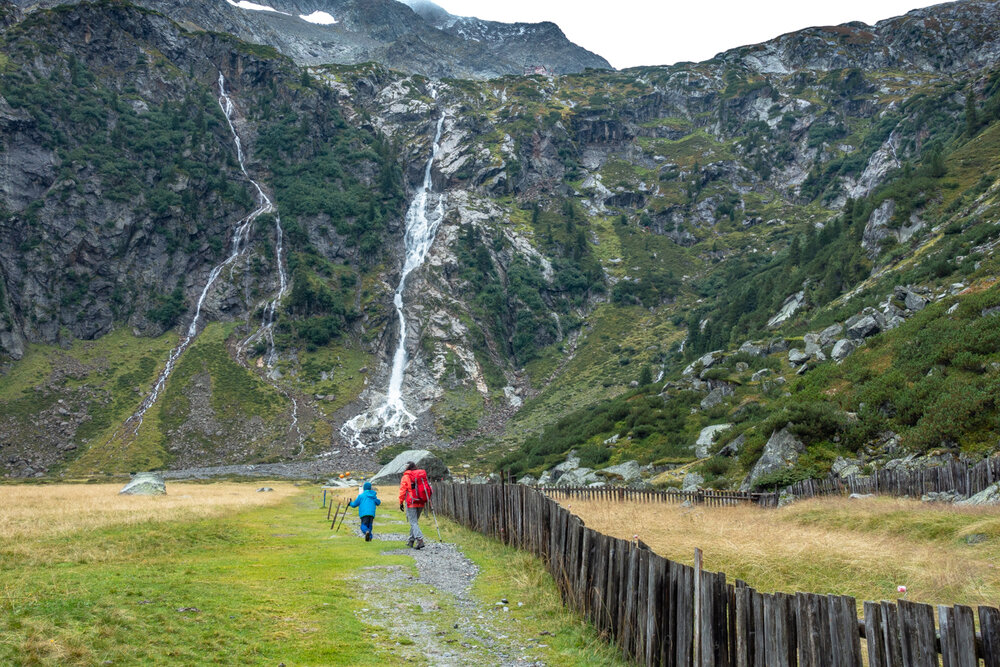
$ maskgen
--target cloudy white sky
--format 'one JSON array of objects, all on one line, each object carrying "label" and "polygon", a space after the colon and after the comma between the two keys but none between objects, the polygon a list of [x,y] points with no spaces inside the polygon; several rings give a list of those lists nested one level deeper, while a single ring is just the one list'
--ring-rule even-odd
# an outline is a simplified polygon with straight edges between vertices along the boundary
[{"label": "cloudy white sky", "polygon": [[552,20],[558,24],[571,40],[605,57],[616,68],[704,60],[732,47],[760,42],[808,26],[837,24],[857,20],[868,23],[903,14],[912,9],[937,3],[920,0],[600,0],[434,0],[452,14],[507,22]]}]

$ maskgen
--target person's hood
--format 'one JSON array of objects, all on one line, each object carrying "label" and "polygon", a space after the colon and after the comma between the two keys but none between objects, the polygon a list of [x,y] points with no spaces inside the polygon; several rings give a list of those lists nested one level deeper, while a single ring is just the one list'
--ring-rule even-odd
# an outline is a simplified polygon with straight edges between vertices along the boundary
[{"label": "person's hood", "polygon": [[372,486],[371,482],[367,481],[365,481],[363,486],[363,490],[367,491],[372,490]]}]

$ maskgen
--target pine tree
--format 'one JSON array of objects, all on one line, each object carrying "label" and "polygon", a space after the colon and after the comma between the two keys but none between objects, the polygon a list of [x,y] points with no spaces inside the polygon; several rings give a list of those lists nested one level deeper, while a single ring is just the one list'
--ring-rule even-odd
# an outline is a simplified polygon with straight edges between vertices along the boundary
[{"label": "pine tree", "polygon": [[970,88],[966,95],[966,107],[965,111],[966,123],[966,134],[970,137],[974,137],[979,128],[980,122],[978,112],[976,107],[974,91]]}]

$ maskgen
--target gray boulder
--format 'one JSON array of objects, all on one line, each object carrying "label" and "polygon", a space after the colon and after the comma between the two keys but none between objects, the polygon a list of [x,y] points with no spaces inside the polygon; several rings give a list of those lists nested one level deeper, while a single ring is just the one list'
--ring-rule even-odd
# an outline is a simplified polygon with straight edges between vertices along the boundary
[{"label": "gray boulder", "polygon": [[804,335],[805,353],[810,357],[815,357],[822,354],[819,334],[810,333]]},{"label": "gray boulder", "polygon": [[787,341],[783,338],[775,338],[770,341],[768,345],[768,354],[773,354],[787,351],[789,348]]},{"label": "gray boulder", "polygon": [[1000,482],[997,482],[978,493],[965,500],[958,501],[956,504],[960,505],[979,506],[996,505],[1000,504]]},{"label": "gray boulder", "polygon": [[927,502],[954,503],[962,499],[965,497],[953,491],[945,491],[941,492],[930,492],[921,496],[921,502]]},{"label": "gray boulder", "polygon": [[450,472],[442,460],[427,450],[406,450],[395,457],[391,462],[387,464],[370,480],[373,485],[391,485],[399,483],[408,462],[414,462],[417,468],[426,470],[428,477],[431,481],[440,481],[450,477]]},{"label": "gray boulder", "polygon": [[558,477],[558,473],[564,473],[576,469],[580,467],[580,460],[578,456],[576,456],[574,451],[570,451],[567,457],[566,461],[557,465],[552,468],[553,476]]},{"label": "gray boulder", "polygon": [[537,484],[542,487],[549,486],[553,485],[554,481],[553,474],[549,471],[545,471],[539,476]]},{"label": "gray boulder", "polygon": [[862,312],[848,319],[846,323],[847,337],[851,339],[858,340],[864,339],[877,334],[886,328],[886,320],[883,314],[876,310],[870,307],[866,307]]},{"label": "gray boulder", "polygon": [[849,495],[849,499],[854,500],[872,498],[876,497],[875,494],[869,494],[853,493]]},{"label": "gray boulder", "polygon": [[523,485],[532,486],[536,485],[537,481],[532,475],[526,474],[519,479],[516,483]]},{"label": "gray boulder", "polygon": [[907,309],[914,312],[917,312],[925,308],[927,304],[927,299],[913,291],[907,290],[904,299],[904,303]]},{"label": "gray boulder", "polygon": [[847,358],[856,348],[856,344],[852,341],[848,339],[841,339],[835,344],[831,354],[832,357],[835,361],[840,362]]},{"label": "gray boulder", "polygon": [[607,481],[618,481],[626,484],[641,480],[641,465],[636,461],[632,460],[613,466],[595,472],[598,476],[606,478]]},{"label": "gray boulder", "polygon": [[764,368],[757,371],[751,376],[750,381],[753,382],[758,382],[762,380],[766,376],[771,374],[772,372],[770,368]]},{"label": "gray boulder", "polygon": [[741,491],[748,491],[752,489],[755,482],[763,476],[773,472],[790,468],[795,465],[799,457],[805,450],[805,445],[789,430],[790,424],[784,428],[774,431],[765,446],[763,453],[746,478],[740,488]]},{"label": "gray boulder", "polygon": [[152,472],[142,472],[133,474],[129,483],[119,491],[119,495],[165,495],[166,491],[164,478],[160,474]]},{"label": "gray boulder", "polygon": [[682,373],[682,375],[687,376],[692,375],[700,363],[702,369],[708,369],[724,357],[721,350],[717,350],[707,353],[687,366]]},{"label": "gray boulder", "polygon": [[558,478],[555,484],[557,486],[563,486],[576,487],[589,485],[593,483],[602,481],[597,476],[590,468],[583,467],[573,469],[565,472]]},{"label": "gray boulder", "polygon": [[991,307],[985,308],[981,311],[981,317],[986,317],[998,314],[1000,314],[1000,306]]},{"label": "gray boulder", "polygon": [[837,323],[822,330],[819,335],[819,341],[822,347],[827,347],[833,344],[837,341],[844,329],[843,324]]},{"label": "gray boulder", "polygon": [[720,385],[711,391],[700,403],[702,409],[706,410],[721,404],[725,398],[734,395],[734,390],[728,385]]},{"label": "gray boulder", "polygon": [[766,355],[766,349],[751,342],[752,341],[747,341],[742,344],[738,350],[741,353],[757,357],[761,357]]},{"label": "gray boulder", "polygon": [[798,348],[789,350],[788,355],[788,360],[791,365],[799,365],[809,361],[810,355]]},{"label": "gray boulder", "polygon": [[779,495],[777,508],[780,509],[789,505],[795,502],[796,496],[790,493],[783,489]]},{"label": "gray boulder", "polygon": [[698,489],[704,483],[705,479],[701,474],[694,472],[689,472],[684,476],[682,483],[682,491],[693,491]]},{"label": "gray boulder", "polygon": [[711,446],[718,434],[732,427],[732,424],[718,424],[709,426],[702,429],[696,441],[694,448],[696,457],[703,458],[709,456],[709,450]]},{"label": "gray boulder", "polygon": [[841,478],[845,478],[859,473],[861,461],[854,459],[847,459],[843,457],[837,457],[831,467],[831,472],[835,475]]}]

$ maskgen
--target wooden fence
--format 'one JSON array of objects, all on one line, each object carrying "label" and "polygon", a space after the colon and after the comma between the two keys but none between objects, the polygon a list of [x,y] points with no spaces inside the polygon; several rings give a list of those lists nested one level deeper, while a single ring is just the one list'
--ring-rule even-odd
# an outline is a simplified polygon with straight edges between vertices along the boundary
[{"label": "wooden fence", "polygon": [[1000,480],[1000,457],[993,457],[972,465],[958,461],[952,461],[944,465],[911,470],[899,469],[875,471],[872,475],[852,475],[842,478],[831,477],[821,480],[805,480],[789,486],[786,490],[794,495],[805,497],[856,493],[914,497],[918,498],[927,493],[953,492],[968,497],[980,492]]},{"label": "wooden fence", "polygon": [[696,504],[715,506],[733,505],[740,503],[750,503],[765,507],[777,507],[778,493],[756,493],[702,489],[683,491],[676,489],[659,490],[633,489],[621,487],[569,487],[547,486],[534,488],[548,496],[555,498],[579,498],[585,500],[603,500],[614,501],[682,503],[686,501]]},{"label": "wooden fence", "polygon": [[536,489],[514,484],[438,484],[433,504],[438,512],[471,529],[541,557],[555,579],[565,604],[584,614],[627,657],[641,664],[674,667],[859,667],[866,664],[872,667],[1000,667],[1000,609],[978,607],[980,633],[976,634],[974,609],[962,605],[934,607],[904,600],[864,603],[864,620],[858,621],[855,598],[836,595],[760,593],[741,581],[728,582],[725,574],[701,570],[699,553],[694,567],[670,561],[656,554],[641,542],[609,537],[586,527],[579,518]]}]

